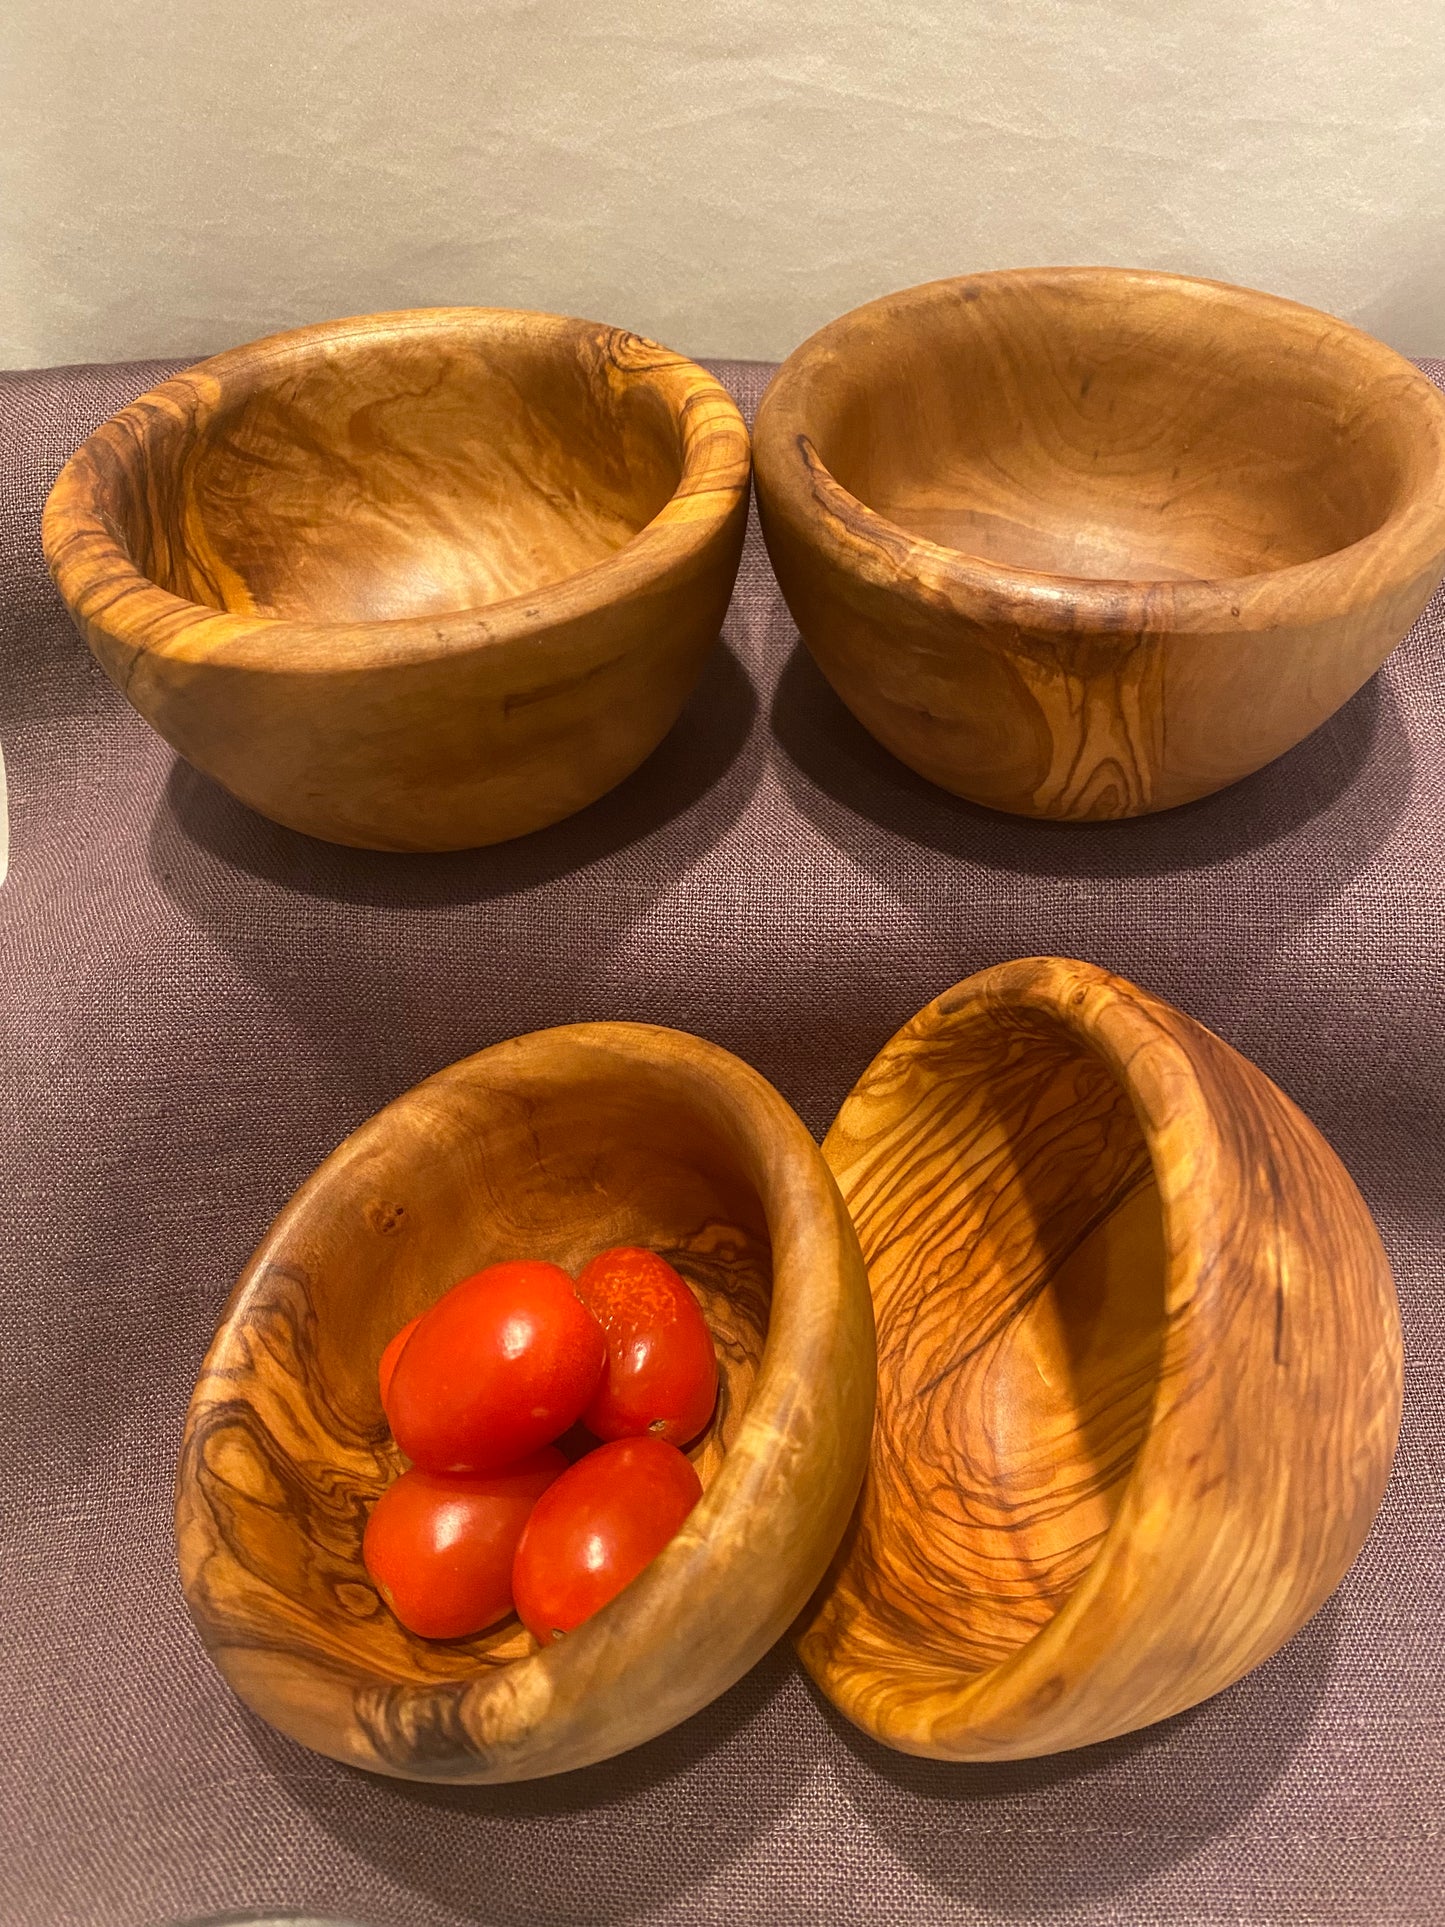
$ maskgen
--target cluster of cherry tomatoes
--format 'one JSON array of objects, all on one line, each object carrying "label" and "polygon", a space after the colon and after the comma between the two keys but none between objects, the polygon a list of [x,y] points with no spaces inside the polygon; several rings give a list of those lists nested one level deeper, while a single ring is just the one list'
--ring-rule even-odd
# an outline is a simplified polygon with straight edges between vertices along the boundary
[{"label": "cluster of cherry tomatoes", "polygon": [[707,1427],[717,1396],[717,1365],[711,1334],[686,1281],[656,1252],[618,1246],[593,1257],[575,1280],[555,1264],[527,1259],[496,1264],[461,1281],[392,1338],[378,1365],[381,1399],[398,1448],[412,1463],[377,1501],[367,1525],[362,1552],[370,1577],[400,1622],[418,1635],[441,1639],[471,1636],[515,1613],[543,1645],[561,1637],[619,1593],[671,1539],[701,1495],[701,1482],[682,1450]]}]

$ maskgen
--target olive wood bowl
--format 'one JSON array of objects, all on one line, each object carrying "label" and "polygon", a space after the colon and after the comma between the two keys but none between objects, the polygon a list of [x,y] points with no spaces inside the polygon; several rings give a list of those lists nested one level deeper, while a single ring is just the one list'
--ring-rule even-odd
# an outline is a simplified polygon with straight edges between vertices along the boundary
[{"label": "olive wood bowl", "polygon": [[1277,757],[1324,721],[1374,672],[1423,608],[1445,565],[1445,402],[1424,375],[1391,350],[1329,316],[1262,293],[1171,275],[1096,267],[981,274],[925,285],[875,301],[835,321],[798,348],[775,377],[756,415],[754,457],[760,518],[774,569],[806,645],[845,704],[883,745],[928,780],[979,803],[1036,817],[1113,819],[1164,809],[1217,790]]},{"label": "olive wood bowl", "polygon": [[1402,1356],[1396,1297],[1379,1237],[1355,1186],[1320,1134],[1262,1073],[1189,1018],[1093,965],[1047,959],[1006,964],[969,979],[922,1010],[880,1053],[846,1100],[823,1146],[859,1232],[873,1292],[879,1351],[878,1411],[870,1469],[849,1536],[798,1635],[802,1658],[824,1692],[862,1729],[901,1751],[958,1761],[1028,1757],[1082,1746],[1157,1721],[1215,1693],[1266,1658],[1323,1603],[1359,1551],[1387,1483],[1402,1405]]},{"label": "olive wood bowl", "polygon": [[[184,1592],[205,1646],[240,1698],[292,1738],[348,1763],[412,1779],[476,1783],[534,1778],[593,1762],[637,1745],[696,1711],[742,1675],[788,1627],[822,1576],[849,1518],[866,1464],[876,1359],[868,1288],[854,1232],[816,1143],[773,1087],[728,1052],[678,1032],[627,1024],[585,1024],[536,1033],[490,1048],[429,1079],[375,1115],[323,1163],[277,1219],[231,1297],[190,1403],[177,1479],[176,1529]],[[472,1640],[432,1643],[408,1634],[382,1605],[361,1562],[368,1509],[400,1467],[379,1403],[375,1372],[386,1340],[462,1275],[509,1256],[543,1256],[574,1270],[597,1250],[622,1241],[662,1250],[693,1285],[718,1345],[721,1390],[713,1425],[691,1452],[706,1493],[678,1535],[625,1591],[563,1641],[541,1651],[515,1621]]]},{"label": "olive wood bowl", "polygon": [[744,423],[726,391],[699,366],[646,340],[598,324],[534,313],[458,308],[372,316],[303,328],[221,354],[159,386],[100,427],[66,464],[48,499],[42,533],[48,564],[74,621],[111,679],[184,758],[276,822],[338,843],[433,851],[494,843],[547,825],[587,805],[634,770],[670,729],[720,630],[738,564],[746,515],[750,451]]}]

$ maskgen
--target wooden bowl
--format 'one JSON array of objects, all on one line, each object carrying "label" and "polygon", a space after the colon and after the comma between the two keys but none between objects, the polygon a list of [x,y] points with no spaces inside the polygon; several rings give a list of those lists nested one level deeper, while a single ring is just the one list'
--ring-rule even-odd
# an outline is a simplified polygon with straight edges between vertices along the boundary
[{"label": "wooden bowl", "polygon": [[596,324],[526,312],[443,308],[365,317],[285,333],[220,355],[162,385],[99,428],[63,469],[46,506],[42,535],[49,567],[75,622],[113,682],[181,754],[264,815],[322,838],[367,847],[432,851],[486,844],[526,833],[581,809],[633,771],[670,729],[719,631],[737,569],[746,517],[750,446],[740,414],[720,384],[694,363],[638,337]]},{"label": "wooden bowl", "polygon": [[878,1412],[871,1466],[851,1534],[799,1637],[803,1661],[837,1707],[875,1737],[906,1752],[958,1760],[1028,1757],[1081,1746],[1160,1720],[1218,1691],[1272,1653],[1323,1603],[1359,1551],[1385,1487],[1402,1409],[1402,1358],[1396,1299],[1380,1240],[1356,1188],[1322,1137],[1263,1074],[1190,1019],[1095,966],[1046,958],[1009,964],[972,977],[925,1008],[885,1047],[846,1100],[823,1146],[859,1231],[873,1291],[879,1346]]},{"label": "wooden bowl", "polygon": [[[849,1519],[867,1458],[876,1361],[869,1294],[855,1236],[818,1146],[772,1086],[726,1051],[677,1032],[627,1024],[588,1024],[527,1035],[460,1062],[388,1105],[330,1156],[282,1212],[231,1297],[190,1404],[177,1480],[177,1535],[184,1592],[207,1649],[240,1698],[290,1736],[342,1761],[407,1778],[462,1782],[524,1780],[583,1765],[633,1747],[695,1712],[744,1673],[789,1625],[818,1582]],[[561,1643],[540,1651],[515,1621],[478,1639],[436,1644],[409,1635],[380,1603],[360,1560],[366,1515],[400,1465],[379,1405],[375,1367],[388,1337],[462,1275],[507,1256],[540,1255],[570,1268],[617,1241],[662,1249],[696,1289],[720,1349],[721,1389],[714,1424],[692,1454],[707,1491],[681,1532],[627,1590]]]},{"label": "wooden bowl", "polygon": [[821,330],[790,356],[763,399],[753,431],[759,512],[774,568],[804,640],[843,701],[882,744],[924,777],[974,801],[1030,816],[1125,818],[1209,794],[1266,763],[1310,733],[1371,675],[1421,611],[1445,566],[1445,400],[1408,361],[1331,317],[1261,293],[1164,274],[1077,267],[983,274],[921,286],[866,305]]}]

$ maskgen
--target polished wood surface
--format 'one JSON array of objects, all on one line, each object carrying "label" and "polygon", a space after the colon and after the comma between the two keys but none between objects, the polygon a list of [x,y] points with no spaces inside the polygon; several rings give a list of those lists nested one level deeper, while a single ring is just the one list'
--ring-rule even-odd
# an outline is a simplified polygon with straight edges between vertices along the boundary
[{"label": "polished wood surface", "polygon": [[1181,1013],[1094,966],[1046,958],[1001,966],[969,979],[928,1006],[885,1047],[846,1100],[823,1147],[858,1228],[873,1290],[879,1347],[878,1411],[871,1465],[851,1534],[798,1633],[802,1659],[829,1698],[870,1734],[903,1751],[960,1760],[1027,1757],[1084,1745],[1159,1720],[1219,1690],[1275,1651],[1336,1587],[1364,1540],[1389,1475],[1402,1402],[1399,1313],[1386,1258],[1361,1196],[1320,1134],[1261,1072]]},{"label": "polished wood surface", "polygon": [[759,510],[773,566],[806,644],[845,703],[884,746],[925,777],[978,803],[1038,817],[1111,819],[1163,809],[1209,793],[1261,766],[1314,730],[1372,674],[1419,613],[1445,567],[1445,402],[1424,375],[1390,350],[1329,316],[1263,294],[1175,276],[1108,269],[1042,269],[978,275],[919,287],[869,304],[823,329],[789,357],[761,404],[753,433]]},{"label": "polished wood surface", "polygon": [[62,470],[43,517],[46,560],[75,621],[113,681],[182,755],[274,820],[337,842],[396,849],[458,848],[511,838],[577,811],[633,771],[670,728],[718,634],[736,572],[746,517],[750,446],[738,409],[707,371],[657,345],[597,324],[523,312],[444,308],[368,317],[286,333],[221,355],[163,384],[98,429]]},{"label": "polished wood surface", "polygon": [[[503,1781],[555,1773],[624,1751],[685,1718],[730,1685],[784,1632],[819,1580],[848,1520],[865,1467],[873,1405],[875,1352],[869,1293],[855,1235],[817,1145],[774,1089],[729,1053],[676,1031],[598,1023],[536,1033],[481,1052],[415,1088],[364,1125],[324,1163],[276,1220],[229,1303],[191,1401],[177,1479],[177,1537],[185,1596],[210,1653],[240,1697],[296,1740],[352,1764],[422,1780]],[[702,1503],[652,1567],[591,1621],[543,1652],[514,1621],[474,1640],[432,1644],[409,1635],[380,1603],[360,1560],[367,1512],[399,1466],[379,1403],[375,1368],[390,1335],[460,1277],[507,1256],[544,1256],[575,1272],[597,1250],[626,1242],[661,1250],[694,1287],[718,1344],[721,1373],[715,1420],[689,1452],[707,1489]]]}]

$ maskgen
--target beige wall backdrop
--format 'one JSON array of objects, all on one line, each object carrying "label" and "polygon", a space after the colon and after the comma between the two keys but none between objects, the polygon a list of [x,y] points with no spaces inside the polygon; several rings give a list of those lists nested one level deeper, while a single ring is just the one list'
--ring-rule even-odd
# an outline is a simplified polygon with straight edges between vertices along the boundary
[{"label": "beige wall backdrop", "polygon": [[294,323],[366,310],[456,302],[545,307],[625,324],[694,353],[778,357],[831,315],[889,288],[973,268],[1072,261],[1144,264],[1221,277],[1279,291],[1350,317],[1409,353],[1445,352],[1445,27],[1436,0],[634,0],[0,0],[0,365],[207,351]]}]

